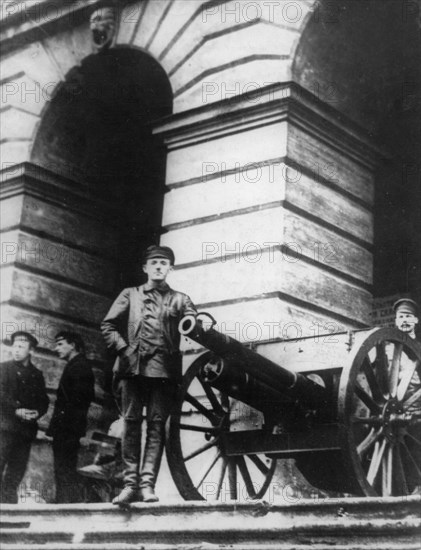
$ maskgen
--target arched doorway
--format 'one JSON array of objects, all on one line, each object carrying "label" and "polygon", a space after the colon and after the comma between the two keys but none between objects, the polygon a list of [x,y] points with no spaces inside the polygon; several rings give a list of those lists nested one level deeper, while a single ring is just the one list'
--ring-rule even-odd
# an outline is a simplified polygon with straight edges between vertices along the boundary
[{"label": "arched doorway", "polygon": [[330,105],[366,131],[379,147],[381,159],[375,182],[374,205],[374,242],[371,248],[373,256],[373,297],[379,297],[404,293],[410,294],[419,301],[421,297],[421,256],[419,243],[421,238],[421,217],[419,213],[421,201],[420,170],[419,160],[421,151],[421,39],[419,23],[415,17],[407,12],[402,4],[393,0],[358,2],[351,0],[341,0],[335,3],[322,1],[307,25],[297,49],[293,69],[293,79],[317,95],[324,102]]},{"label": "arched doorway", "polygon": [[160,235],[165,172],[165,152],[160,142],[152,136],[153,123],[172,112],[172,93],[170,84],[162,67],[149,55],[139,50],[126,48],[114,48],[87,57],[67,74],[65,81],[56,92],[42,119],[33,147],[31,161],[65,177],[88,186],[89,193],[107,208],[112,213],[109,227],[104,223],[104,240],[107,241],[107,231],[112,227],[116,228],[118,241],[118,279],[115,286],[120,287],[138,283],[138,255],[145,245],[158,241]]}]

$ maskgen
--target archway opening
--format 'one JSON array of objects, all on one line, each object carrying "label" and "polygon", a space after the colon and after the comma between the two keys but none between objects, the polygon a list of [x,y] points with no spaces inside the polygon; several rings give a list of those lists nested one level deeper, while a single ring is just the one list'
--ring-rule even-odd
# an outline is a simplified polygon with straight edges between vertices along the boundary
[{"label": "archway opening", "polygon": [[393,0],[369,0],[362,2],[351,0],[339,0],[333,3],[328,0],[321,0],[306,28],[297,49],[293,67],[294,80],[319,96],[321,100],[330,104],[366,130],[386,154],[376,177],[374,215],[374,256],[373,296],[379,297],[402,293],[409,294],[421,301],[421,217],[419,213],[421,201],[421,167],[419,161],[421,156],[421,36],[419,20],[400,2]]},{"label": "archway opening", "polygon": [[[160,240],[165,172],[165,152],[163,146],[152,134],[153,122],[172,113],[172,90],[164,70],[152,57],[141,51],[125,48],[105,50],[97,55],[89,55],[80,65],[72,69],[50,103],[43,117],[32,151],[32,162],[87,185],[90,191],[98,200],[107,204],[114,213],[114,224],[118,227],[119,241],[119,276],[116,285],[120,287],[139,283],[138,260],[140,251],[146,246]],[[105,241],[107,227],[103,227]]]}]

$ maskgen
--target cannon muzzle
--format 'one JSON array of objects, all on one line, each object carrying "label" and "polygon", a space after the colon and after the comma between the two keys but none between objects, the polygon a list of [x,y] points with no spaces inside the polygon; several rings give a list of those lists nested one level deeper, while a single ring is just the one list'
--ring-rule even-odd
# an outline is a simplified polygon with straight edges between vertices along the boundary
[{"label": "cannon muzzle", "polygon": [[299,400],[300,404],[313,409],[321,406],[327,399],[325,388],[301,374],[289,370],[256,353],[236,340],[217,331],[212,327],[206,330],[202,325],[201,321],[191,314],[183,318],[179,324],[179,332],[205,347],[220,357],[224,359],[224,365],[233,373],[245,373],[266,387],[293,401]]}]

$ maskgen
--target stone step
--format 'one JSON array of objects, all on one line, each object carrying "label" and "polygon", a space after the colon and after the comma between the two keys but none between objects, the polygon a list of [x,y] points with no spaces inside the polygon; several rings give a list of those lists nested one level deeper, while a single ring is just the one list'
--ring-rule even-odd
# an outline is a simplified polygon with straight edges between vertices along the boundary
[{"label": "stone step", "polygon": [[407,540],[401,539],[398,542],[382,541],[376,539],[371,540],[369,544],[365,542],[357,542],[350,540],[343,544],[338,544],[332,541],[313,542],[302,542],[292,545],[290,541],[277,541],[270,544],[262,544],[259,542],[244,544],[217,544],[210,542],[203,541],[199,543],[167,544],[157,544],[121,543],[117,545],[114,543],[91,544],[65,543],[30,544],[23,546],[20,544],[1,544],[1,550],[15,550],[22,547],[26,550],[420,550],[420,541],[408,538]]},{"label": "stone step", "polygon": [[380,549],[419,550],[421,531],[421,497],[409,497],[380,499],[370,498],[331,499],[323,501],[303,500],[294,504],[269,504],[263,501],[244,503],[231,502],[215,504],[204,502],[135,504],[124,510],[108,504],[92,504],[19,506],[2,506],[0,523],[1,529],[1,550],[36,549],[50,550],[112,548],[138,550],[140,544],[143,550],[224,548],[229,546],[231,550],[274,549],[285,550],[289,548],[323,550],[328,548],[362,550]]}]

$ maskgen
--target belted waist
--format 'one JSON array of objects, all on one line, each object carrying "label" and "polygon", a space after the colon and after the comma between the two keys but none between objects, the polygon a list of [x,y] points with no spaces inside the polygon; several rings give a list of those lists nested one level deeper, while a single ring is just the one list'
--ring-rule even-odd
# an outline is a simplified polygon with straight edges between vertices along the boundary
[{"label": "belted waist", "polygon": [[157,355],[167,357],[177,356],[181,355],[179,351],[173,351],[163,348],[156,346],[151,346],[146,344],[140,343],[137,349],[141,359],[146,359]]}]

